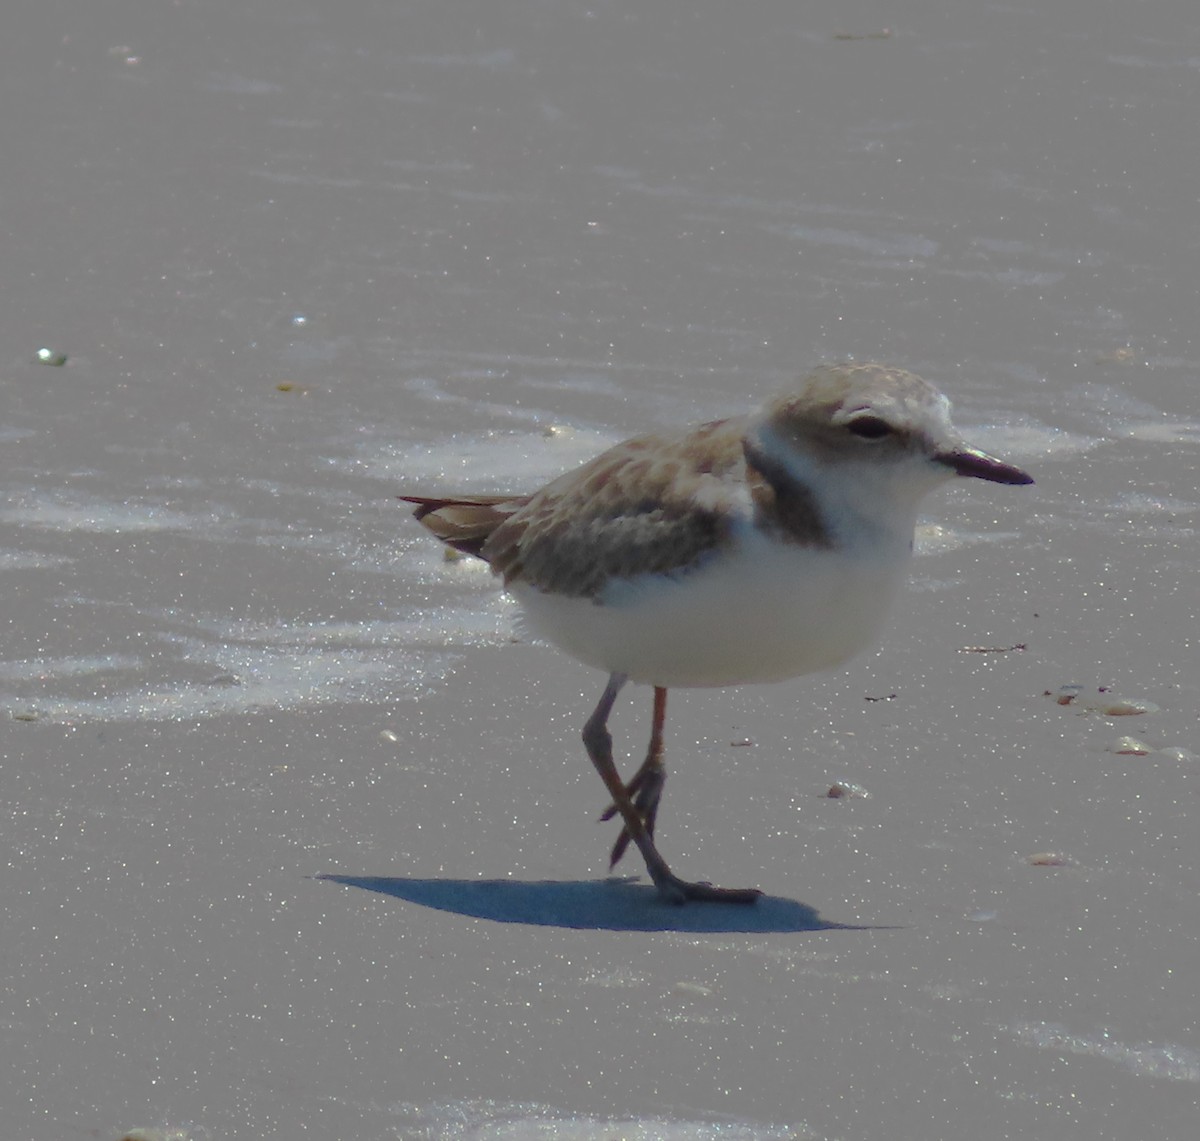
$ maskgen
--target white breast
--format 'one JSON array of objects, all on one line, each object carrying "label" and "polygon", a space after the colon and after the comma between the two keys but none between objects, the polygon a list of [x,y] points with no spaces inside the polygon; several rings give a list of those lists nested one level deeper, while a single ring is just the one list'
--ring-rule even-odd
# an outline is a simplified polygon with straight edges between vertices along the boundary
[{"label": "white breast", "polygon": [[909,541],[894,533],[876,545],[849,550],[802,547],[772,540],[746,525],[734,545],[699,568],[679,577],[653,576],[617,582],[599,600],[559,597],[513,583],[513,592],[523,608],[525,629],[584,663],[607,672],[625,674],[633,681],[669,687],[702,687],[777,681],[836,666],[876,641],[892,599],[903,581],[909,557]]}]

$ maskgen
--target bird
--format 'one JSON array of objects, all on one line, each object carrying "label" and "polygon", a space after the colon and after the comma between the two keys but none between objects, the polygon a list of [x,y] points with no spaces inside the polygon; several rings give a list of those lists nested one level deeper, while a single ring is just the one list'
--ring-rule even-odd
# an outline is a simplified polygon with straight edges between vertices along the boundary
[{"label": "bird", "polygon": [[[612,801],[600,819],[620,816],[623,827],[610,854],[610,869],[633,843],[663,901],[751,904],[762,894],[756,888],[724,888],[677,877],[657,848],[655,830],[666,776],[664,733],[668,689],[777,682],[837,667],[877,641],[891,604],[907,577],[919,503],[935,487],[964,476],[1007,485],[1032,484],[1026,471],[968,444],[951,423],[949,401],[933,384],[904,369],[870,361],[820,365],[784,392],[744,415],[633,436],[528,495],[398,495],[414,507],[415,518],[444,544],[487,562],[519,605],[523,632],[608,675],[601,698],[583,727],[583,744]],[[631,681],[653,687],[651,734],[645,760],[627,784],[618,773],[607,722],[619,694]]]}]

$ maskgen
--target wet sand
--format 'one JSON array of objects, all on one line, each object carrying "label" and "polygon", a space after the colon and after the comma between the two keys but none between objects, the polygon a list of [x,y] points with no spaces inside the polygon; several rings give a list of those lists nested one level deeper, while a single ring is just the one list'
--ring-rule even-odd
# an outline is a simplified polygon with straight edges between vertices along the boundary
[{"label": "wet sand", "polygon": [[[1193,145],[1198,22],[1184,3],[1096,16],[1087,5],[977,9],[918,0],[799,13],[790,6],[466,4],[340,7],[323,0],[214,8],[117,1],[23,9],[0,44],[8,157],[0,176],[7,288],[0,324],[2,792],[0,1137],[109,1139],[514,1138],[1177,1141],[1200,1120],[1197,857],[1196,466]],[[578,738],[604,679],[517,634],[512,607],[477,563],[448,561],[393,497],[403,490],[526,491],[633,432],[739,412],[817,362],[880,358],[923,373],[949,393],[968,437],[1031,470],[1036,488],[952,487],[926,501],[911,583],[881,645],[840,672],[777,686],[673,693],[661,845],[680,873],[767,893],[755,909],[661,905],[631,860],[608,877],[604,796]],[[650,691],[631,690],[612,721],[623,764],[636,764],[648,732]],[[1119,699],[1157,708],[1115,717]],[[870,795],[829,797],[838,781]]]}]

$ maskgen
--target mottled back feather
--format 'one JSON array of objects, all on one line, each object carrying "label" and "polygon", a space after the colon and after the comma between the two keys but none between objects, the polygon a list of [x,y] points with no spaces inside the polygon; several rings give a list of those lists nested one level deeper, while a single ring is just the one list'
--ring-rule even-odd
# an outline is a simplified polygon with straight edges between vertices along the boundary
[{"label": "mottled back feather", "polygon": [[740,443],[746,424],[740,420],[711,422],[685,432],[642,435],[627,441],[542,488],[518,511],[502,522],[485,542],[481,554],[508,583],[517,578],[540,589],[572,597],[595,597],[610,580],[645,574],[677,574],[693,567],[728,541],[738,497],[737,472],[744,466]]},{"label": "mottled back feather", "polygon": [[485,559],[507,584],[517,580],[567,597],[596,597],[610,581],[645,574],[681,575],[730,542],[735,523],[753,514],[755,524],[793,544],[828,547],[830,540],[810,490],[746,439],[746,418],[713,421],[681,432],[649,434],[627,440],[529,496],[399,497],[418,506],[414,516],[440,540],[459,550]]}]

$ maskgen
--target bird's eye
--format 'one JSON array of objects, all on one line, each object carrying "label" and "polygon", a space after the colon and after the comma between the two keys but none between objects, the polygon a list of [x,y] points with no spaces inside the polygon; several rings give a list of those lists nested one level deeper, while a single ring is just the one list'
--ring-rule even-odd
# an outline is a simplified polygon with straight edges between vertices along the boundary
[{"label": "bird's eye", "polygon": [[891,434],[892,428],[886,421],[879,417],[872,415],[862,415],[849,420],[846,425],[849,431],[864,439],[873,440],[879,440]]}]

